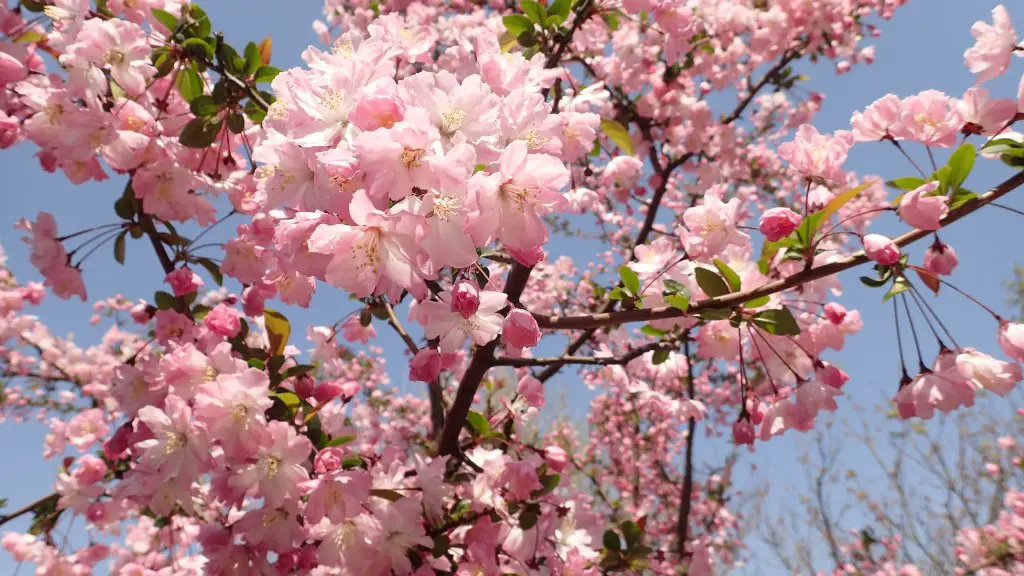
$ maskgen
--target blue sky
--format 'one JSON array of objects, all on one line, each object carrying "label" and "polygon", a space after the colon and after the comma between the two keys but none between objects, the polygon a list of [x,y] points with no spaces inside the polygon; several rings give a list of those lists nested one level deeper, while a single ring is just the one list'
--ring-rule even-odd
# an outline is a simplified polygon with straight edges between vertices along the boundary
[{"label": "blue sky", "polygon": [[[985,0],[917,0],[898,10],[895,19],[881,24],[883,35],[875,40],[877,62],[836,78],[828,66],[816,66],[797,70],[810,76],[807,87],[828,96],[814,123],[822,132],[848,128],[849,115],[889,91],[901,97],[934,87],[957,97],[975,81],[963,64],[962,52],[974,42],[968,29],[975,20],[986,19],[996,3]],[[0,169],[10,185],[0,199],[0,239],[9,255],[11,268],[22,281],[39,279],[12,224],[43,209],[55,214],[62,233],[113,221],[112,204],[121,193],[123,179],[72,187],[61,174],[44,174],[33,157],[34,147],[28,144],[0,152]],[[866,328],[858,335],[847,339],[846,349],[830,358],[852,376],[839,415],[853,417],[852,404],[872,405],[894,394],[899,373],[889,306],[879,306],[880,292],[867,289],[856,280],[864,272],[857,269],[842,276],[847,292],[839,301],[861,312]],[[1018,255],[1019,238],[1012,233],[1023,224],[1022,217],[990,207],[942,233],[942,238],[956,249],[962,261],[952,281],[996,309],[1005,310],[1003,282],[1010,277]],[[274,39],[273,64],[283,68],[300,64],[300,51],[316,40],[309,25],[320,15],[320,4],[313,0],[286,3],[252,0],[242,3],[213,0],[203,3],[215,25],[235,47],[270,36]],[[17,473],[0,474],[0,497],[8,497],[12,509],[48,493],[58,462],[41,459],[42,425],[8,423],[0,426],[0,460],[16,465]],[[118,266],[104,250],[91,257],[84,273],[92,301],[118,292],[132,298],[149,297],[159,286],[162,272],[147,245],[129,242],[127,267]],[[944,321],[962,344],[995,353],[995,322],[960,296],[945,293],[938,298]],[[759,446],[752,459],[760,474],[779,486],[795,479],[798,437],[793,433]],[[86,345],[99,334],[86,323],[92,311],[82,304],[49,297],[38,313],[57,334],[75,332]],[[861,174],[878,174],[887,179],[913,174],[913,169],[888,146],[870,144],[856,146],[846,167]],[[307,325],[331,323],[352,309],[354,304],[337,290],[318,291],[312,310],[287,310],[299,338]],[[552,382],[552,394],[563,394],[574,417],[585,416],[589,396],[571,372]],[[1009,172],[999,164],[980,161],[967,185],[979,192],[1005,178]],[[1009,74],[986,85],[997,96],[1013,97],[1024,62],[1015,62]],[[569,253],[582,268],[588,259],[575,243],[555,241],[549,249],[551,257]],[[402,342],[383,326],[377,344],[389,351],[403,350]],[[404,360],[397,353],[387,353],[394,381],[404,380]],[[720,443],[698,445],[698,458],[715,460]],[[878,225],[881,231],[895,234],[905,229],[891,217]],[[1010,13],[1024,31],[1024,7],[1009,2]],[[846,465],[858,467],[864,456],[853,449]],[[1004,203],[1024,209],[1024,198],[1010,195]],[[12,564],[0,553],[0,572],[8,573]],[[3,528],[24,529],[26,522],[15,522]],[[910,150],[922,162],[927,161],[921,149]],[[910,250],[919,261],[923,246]],[[777,574],[767,565],[760,573]]]}]

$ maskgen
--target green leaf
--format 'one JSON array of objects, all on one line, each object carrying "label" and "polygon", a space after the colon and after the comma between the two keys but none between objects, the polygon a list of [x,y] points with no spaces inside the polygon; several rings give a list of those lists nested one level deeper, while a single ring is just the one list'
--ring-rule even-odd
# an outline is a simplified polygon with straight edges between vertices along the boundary
[{"label": "green leaf", "polygon": [[120,264],[124,264],[126,253],[126,241],[127,229],[118,235],[114,244],[114,256],[116,261]]},{"label": "green leaf", "polygon": [[716,258],[712,261],[716,267],[727,282],[731,291],[736,292],[740,291],[741,287],[741,280],[738,274],[722,260]]},{"label": "green leaf", "polygon": [[727,308],[712,308],[708,309],[704,309],[697,312],[697,316],[705,320],[711,321],[728,319],[732,314],[732,310]]},{"label": "green leaf", "polygon": [[947,163],[951,170],[949,181],[949,185],[955,192],[966,179],[973,168],[975,161],[977,152],[975,146],[969,143],[964,143],[951,155]]},{"label": "green leaf", "polygon": [[609,30],[613,32],[619,28],[620,22],[618,12],[617,10],[601,12],[600,16]]},{"label": "green leaf", "polygon": [[325,448],[328,447],[334,447],[341,446],[350,442],[357,438],[354,436],[343,436],[334,438],[325,444]]},{"label": "green leaf", "polygon": [[626,289],[630,294],[635,296],[639,295],[641,288],[641,284],[637,274],[627,266],[623,265],[618,270],[620,279]]},{"label": "green leaf", "polygon": [[518,14],[511,14],[503,17],[502,21],[506,29],[517,37],[521,33],[533,30],[533,24],[528,17]]},{"label": "green leaf", "polygon": [[887,280],[882,279],[882,280],[865,276],[860,277],[860,281],[867,286],[873,288],[878,288],[886,284]]},{"label": "green leaf", "polygon": [[801,331],[798,324],[788,308],[766,310],[759,312],[753,316],[753,322],[759,327],[770,334],[782,336],[789,335],[798,335]]},{"label": "green leaf", "polygon": [[617,552],[621,550],[621,541],[619,535],[615,532],[611,530],[606,530],[604,533],[602,538],[603,546],[606,550]]},{"label": "green leaf", "polygon": [[609,294],[609,298],[615,300],[620,300],[625,298],[629,296],[622,288],[616,287]]},{"label": "green leaf", "polygon": [[434,558],[440,558],[448,552],[450,545],[450,539],[446,534],[441,534],[434,537],[434,543],[431,554]]},{"label": "green leaf", "polygon": [[633,155],[634,151],[631,138],[627,128],[618,122],[614,120],[606,118],[602,118],[600,124],[601,129],[609,139],[613,142],[624,152],[629,155]]},{"label": "green leaf", "polygon": [[822,220],[823,211],[819,211],[806,216],[796,231],[797,239],[800,247],[806,247],[811,245],[815,233],[819,227]]},{"label": "green leaf", "polygon": [[883,303],[895,296],[910,289],[912,284],[903,276],[899,276],[894,281],[891,287],[883,297],[882,300]]},{"label": "green leaf", "polygon": [[208,258],[198,258],[193,260],[196,263],[203,267],[211,276],[218,286],[223,286],[223,275],[218,265]]},{"label": "green leaf", "polygon": [[560,474],[547,474],[540,477],[539,480],[543,487],[540,489],[532,492],[531,497],[536,498],[553,492],[558,486],[560,482]]},{"label": "green leaf", "polygon": [[210,146],[216,139],[220,131],[222,122],[208,122],[201,118],[195,118],[186,125],[179,136],[179,142],[186,147],[195,148],[205,148]]},{"label": "green leaf", "polygon": [[191,18],[194,22],[193,29],[195,36],[203,38],[209,36],[212,28],[212,25],[208,16],[197,4],[189,4],[188,6]]},{"label": "green leaf", "polygon": [[719,276],[710,270],[699,266],[695,271],[696,280],[699,286],[706,295],[712,298],[728,294],[730,291],[728,284]]},{"label": "green leaf", "polygon": [[554,26],[559,26],[567,20],[570,12],[570,8],[571,0],[555,0],[549,5],[548,12],[548,23]]},{"label": "green leaf", "polygon": [[265,363],[261,360],[257,358],[251,358],[247,361],[247,365],[252,368],[262,371],[266,369]]},{"label": "green leaf", "polygon": [[853,199],[863,191],[875,184],[875,180],[863,183],[851,189],[846,190],[837,194],[820,212],[821,216],[819,224],[827,221],[841,208],[847,203]]},{"label": "green leaf", "polygon": [[968,202],[978,197],[978,194],[964,188],[959,188],[954,194],[950,204],[950,210],[954,210]]},{"label": "green leaf", "polygon": [[227,121],[228,130],[235,134],[239,134],[245,130],[245,123],[244,116],[236,112],[228,116]]},{"label": "green leaf", "polygon": [[155,303],[158,309],[162,310],[175,309],[177,306],[177,301],[174,296],[169,293],[162,291],[156,292],[154,297]]},{"label": "green leaf", "polygon": [[1018,156],[1024,155],[1024,143],[1008,138],[1000,138],[987,143],[982,147],[982,151],[991,154]]},{"label": "green leaf", "polygon": [[290,323],[286,317],[280,313],[267,307],[264,311],[264,321],[270,344],[271,356],[283,355],[288,340],[290,335]]},{"label": "green leaf", "polygon": [[290,409],[297,409],[301,404],[301,400],[295,393],[288,391],[282,391],[271,394],[270,396],[279,399],[284,405]]},{"label": "green leaf", "polygon": [[164,10],[156,9],[152,9],[151,13],[154,19],[170,31],[173,31],[176,26],[177,26],[178,20],[174,15]]},{"label": "green leaf", "polygon": [[255,77],[255,83],[268,83],[273,81],[281,71],[281,70],[273,66],[267,65],[263,65],[256,70]]},{"label": "green leaf", "polygon": [[666,304],[683,312],[688,310],[690,302],[688,296],[683,294],[675,294],[662,297]]},{"label": "green leaf", "polygon": [[198,38],[188,38],[181,45],[187,54],[197,59],[212,61],[215,56],[214,48],[204,39]]},{"label": "green leaf", "polygon": [[362,458],[358,456],[350,456],[342,461],[342,467],[345,469],[351,469],[363,466],[363,462]]},{"label": "green leaf", "polygon": [[642,532],[638,524],[630,519],[619,524],[626,542],[626,548],[631,549],[642,541]]},{"label": "green leaf", "polygon": [[253,42],[248,42],[244,50],[245,66],[243,73],[246,77],[252,76],[262,64],[262,59],[258,45]]},{"label": "green leaf", "polygon": [[203,83],[199,73],[190,68],[179,70],[176,82],[180,93],[183,99],[187,102],[191,102],[194,98],[203,94]]},{"label": "green leaf", "polygon": [[206,117],[215,115],[220,109],[220,107],[211,95],[198,95],[190,102],[190,109],[193,115],[200,117]]},{"label": "green leaf", "polygon": [[947,165],[941,167],[932,174],[931,181],[939,181],[939,191],[941,195],[946,195],[949,187],[949,183],[952,172],[952,168]]},{"label": "green leaf", "polygon": [[663,330],[656,329],[652,326],[648,325],[644,325],[640,330],[642,334],[652,337],[658,337],[662,336],[667,333]]},{"label": "green leaf", "polygon": [[316,366],[312,365],[299,364],[290,367],[282,373],[282,379],[285,379],[298,376],[303,375],[315,370]]},{"label": "green leaf", "polygon": [[135,215],[135,200],[133,187],[131,181],[129,180],[121,197],[115,202],[114,207],[115,213],[124,220],[132,220]]},{"label": "green leaf", "polygon": [[910,191],[915,189],[925,184],[927,182],[921,178],[913,177],[902,177],[886,182],[886,185],[897,190]]},{"label": "green leaf", "polygon": [[662,364],[669,359],[669,350],[659,349],[655,350],[652,356],[652,365],[658,365]]},{"label": "green leaf", "polygon": [[532,31],[524,31],[517,36],[517,42],[522,46],[528,48],[537,45],[537,39],[535,35]]},{"label": "green leaf", "polygon": [[541,4],[533,0],[521,0],[521,7],[525,15],[533,22],[538,24],[543,28],[545,24],[547,16],[546,8]]},{"label": "green leaf", "polygon": [[771,297],[767,295],[758,298],[747,301],[742,305],[746,308],[757,308],[768,304],[771,298]]},{"label": "green leaf", "polygon": [[688,295],[689,291],[685,285],[673,279],[664,279],[663,281],[664,289],[662,293],[665,295],[681,294]]},{"label": "green leaf", "polygon": [[470,411],[468,415],[467,414],[466,424],[475,436],[482,436],[486,435],[490,428],[487,418],[478,412]]},{"label": "green leaf", "polygon": [[518,515],[519,527],[523,530],[528,530],[536,525],[538,518],[538,512],[536,508],[532,506],[528,506]]}]

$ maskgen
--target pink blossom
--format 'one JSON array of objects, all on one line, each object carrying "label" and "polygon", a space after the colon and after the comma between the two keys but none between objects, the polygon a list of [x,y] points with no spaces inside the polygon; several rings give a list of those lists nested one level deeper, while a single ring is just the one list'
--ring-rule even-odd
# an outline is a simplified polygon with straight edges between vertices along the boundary
[{"label": "pink blossom", "polygon": [[541,217],[555,210],[564,208],[566,201],[558,191],[569,182],[569,173],[564,164],[555,157],[542,154],[529,154],[526,141],[516,140],[503,151],[499,161],[499,170],[493,174],[475,173],[468,183],[472,208],[467,230],[476,245],[483,245],[495,239],[512,248],[527,250],[543,245],[548,239],[547,228]]},{"label": "pink blossom", "polygon": [[544,460],[548,467],[558,474],[564,470],[570,459],[568,455],[564,449],[558,446],[551,445],[544,448],[543,452]]},{"label": "pink blossom", "polygon": [[870,105],[862,112],[854,113],[851,119],[854,138],[859,141],[876,141],[892,136],[895,127],[900,123],[902,103],[898,97],[892,94],[887,94]]},{"label": "pink blossom", "polygon": [[937,275],[950,275],[958,264],[958,258],[954,249],[950,246],[940,241],[936,240],[926,251],[924,257],[924,265],[927,270]]},{"label": "pink blossom", "polygon": [[304,514],[307,521],[314,524],[326,517],[337,524],[359,514],[369,498],[373,480],[368,473],[360,471],[344,471],[338,470],[327,474],[321,477],[316,487],[310,495]]},{"label": "pink blossom", "polygon": [[363,88],[357,96],[356,102],[349,114],[349,121],[363,130],[370,131],[380,128],[390,128],[397,122],[402,121],[405,111],[405,103],[398,95],[398,86],[392,78],[384,77],[376,80]]},{"label": "pink blossom", "polygon": [[978,133],[991,136],[1006,128],[1008,123],[1015,117],[1017,110],[1017,103],[1010,99],[999,99],[991,98],[987,89],[978,87],[971,87],[965,93],[963,98],[957,102],[958,110],[966,125],[962,131],[969,133]]},{"label": "pink blossom", "polygon": [[821,366],[817,369],[816,373],[819,380],[827,385],[840,390],[846,382],[849,381],[849,375],[841,369],[827,362],[823,362]]},{"label": "pink blossom", "polygon": [[948,413],[961,406],[972,406],[974,402],[974,387],[963,374],[957,363],[957,354],[948,350],[942,350],[931,369],[923,371],[897,393],[896,400],[898,406],[902,404],[901,414],[906,413],[924,419],[931,419],[936,409],[944,413]]},{"label": "pink blossom", "polygon": [[218,439],[229,457],[241,460],[253,455],[270,440],[264,413],[274,404],[266,394],[270,382],[266,372],[250,368],[238,373],[219,375],[214,381],[203,384],[200,388],[195,408],[195,416],[198,421],[204,423],[212,436]]},{"label": "pink blossom", "polygon": [[338,446],[330,446],[317,453],[314,460],[314,471],[318,474],[325,474],[341,468],[345,455],[344,449]]},{"label": "pink blossom", "polygon": [[410,361],[409,375],[409,379],[413,381],[427,382],[431,382],[438,378],[441,370],[441,355],[437,349],[428,347],[419,350]]},{"label": "pink blossom", "polygon": [[81,412],[71,419],[65,431],[69,442],[79,450],[84,451],[88,449],[95,443],[102,440],[108,434],[109,428],[104,419],[104,412],[96,407]]},{"label": "pink blossom", "polygon": [[509,496],[513,499],[518,500],[524,500],[529,498],[532,492],[544,488],[540,482],[535,469],[529,462],[523,461],[510,461],[506,466],[498,482],[507,484]]},{"label": "pink blossom", "polygon": [[469,337],[478,347],[486,344],[498,336],[502,329],[503,318],[498,312],[507,306],[507,297],[504,293],[485,290],[480,292],[480,305],[476,313],[468,319],[457,313],[451,311],[451,292],[446,290],[439,295],[440,301],[428,300],[420,304],[426,316],[425,332],[428,338],[441,338],[437,348],[442,354],[458,351]]},{"label": "pink blossom", "polygon": [[1000,347],[1007,356],[1018,362],[1024,362],[1024,324],[1013,322],[1003,321],[1000,325],[997,337],[997,341]]},{"label": "pink blossom", "polygon": [[480,305],[480,298],[479,291],[470,282],[462,281],[455,284],[452,290],[451,305],[451,311],[460,314],[463,318],[467,319],[476,313]]},{"label": "pink blossom", "polygon": [[949,210],[947,200],[944,196],[932,194],[938,189],[938,182],[933,181],[925,184],[911,191],[905,193],[902,197],[899,204],[898,213],[901,219],[908,224],[922,230],[938,230],[941,226],[941,220],[947,215]]},{"label": "pink blossom", "polygon": [[371,322],[364,326],[360,316],[350,316],[342,325],[342,335],[345,340],[350,342],[354,342],[358,341],[363,344],[367,344],[369,340],[374,338],[378,335]]},{"label": "pink blossom", "polygon": [[535,408],[539,408],[543,407],[545,403],[544,390],[544,386],[541,381],[531,376],[526,376],[519,380],[517,388],[517,394],[526,400],[527,404]]},{"label": "pink blossom", "polygon": [[231,338],[238,334],[241,328],[240,313],[235,309],[221,304],[219,304],[207,313],[203,320],[203,325],[211,331],[219,335],[227,338]]},{"label": "pink blossom", "polygon": [[186,266],[175,270],[165,276],[165,280],[172,288],[175,296],[185,296],[195,292],[204,285],[204,281],[194,272]]},{"label": "pink blossom", "polygon": [[180,477],[186,479],[194,479],[204,470],[210,457],[208,436],[205,426],[192,419],[192,411],[184,401],[174,395],[166,397],[164,410],[151,406],[144,407],[138,411],[138,419],[152,432],[152,438],[137,443],[136,447],[141,453],[139,462],[147,472],[159,474],[165,477]]},{"label": "pink blossom", "polygon": [[823,308],[824,316],[831,322],[837,325],[842,324],[847,315],[847,309],[841,304],[834,302],[828,302]]},{"label": "pink blossom", "polygon": [[634,156],[615,156],[605,167],[601,177],[603,185],[607,187],[619,187],[629,189],[634,187],[642,173],[643,169],[643,162]]},{"label": "pink blossom", "polygon": [[502,327],[502,343],[509,351],[521,354],[522,349],[536,346],[542,335],[537,322],[533,315],[525,310],[518,308],[512,308],[505,317]]},{"label": "pink blossom", "polygon": [[259,450],[256,462],[241,469],[238,474],[228,481],[231,486],[244,490],[255,488],[255,494],[265,500],[267,508],[276,508],[298,496],[301,483],[308,480],[308,473],[304,467],[312,448],[309,439],[304,436],[299,436],[291,426],[283,422],[275,421],[268,424],[270,439],[269,444]]},{"label": "pink blossom", "polygon": [[854,141],[852,132],[838,131],[833,135],[821,135],[813,125],[803,124],[797,131],[795,140],[779,145],[778,156],[787,161],[807,179],[815,178],[833,182],[841,182],[845,180],[845,175],[841,168]]},{"label": "pink blossom", "polygon": [[894,127],[894,136],[918,142],[927,146],[950,147],[956,144],[958,134],[963,124],[963,120],[957,109],[956,101],[936,90],[927,90],[903,100],[900,123]]},{"label": "pink blossom", "polygon": [[734,197],[727,203],[723,203],[717,193],[710,191],[704,194],[703,204],[686,209],[682,217],[686,228],[680,227],[678,230],[687,254],[692,258],[708,262],[729,246],[745,246],[749,240],[749,236],[736,229],[740,219],[738,212],[740,200]]},{"label": "pink blossom", "polygon": [[777,241],[793,232],[799,226],[802,221],[802,217],[790,209],[785,207],[775,207],[764,212],[761,216],[759,222],[759,229],[766,239],[773,242]]},{"label": "pink blossom", "polygon": [[900,250],[890,238],[877,234],[868,234],[862,238],[865,254],[872,260],[884,265],[892,265],[898,262],[900,258]]},{"label": "pink blossom", "polygon": [[75,40],[67,49],[67,55],[61,58],[62,63],[67,63],[73,66],[79,62],[97,65],[108,65],[113,80],[130,95],[139,95],[145,91],[147,80],[157,72],[149,61],[150,49],[146,32],[136,24],[117,19],[90,18],[84,22]]},{"label": "pink blossom", "polygon": [[956,356],[956,366],[962,376],[982,387],[1003,397],[1010,392],[1022,378],[1021,366],[1015,362],[1002,362],[969,347]]},{"label": "pink blossom", "polygon": [[975,83],[980,84],[1001,75],[1008,67],[1017,43],[1017,37],[1008,13],[1004,5],[999,5],[992,10],[993,23],[991,25],[981,21],[975,22],[970,31],[976,40],[975,45],[965,51],[964,56],[965,62],[971,72],[978,75]]}]

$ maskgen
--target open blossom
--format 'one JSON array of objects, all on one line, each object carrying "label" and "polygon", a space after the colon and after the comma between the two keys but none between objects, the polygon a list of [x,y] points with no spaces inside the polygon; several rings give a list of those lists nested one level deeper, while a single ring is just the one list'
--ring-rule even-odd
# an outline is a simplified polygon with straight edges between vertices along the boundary
[{"label": "open blossom", "polygon": [[980,84],[1001,75],[1009,65],[1012,55],[1017,44],[1017,37],[1008,13],[1004,5],[998,5],[992,11],[993,24],[977,21],[970,30],[976,41],[975,45],[967,49],[964,54],[965,63],[973,74],[977,74],[976,83]]},{"label": "open blossom", "polygon": [[341,325],[342,337],[349,342],[354,342],[358,341],[363,344],[367,344],[371,339],[375,338],[377,334],[375,329],[371,323],[364,325],[360,316],[351,316]]},{"label": "open blossom", "polygon": [[974,389],[962,372],[957,361],[957,354],[948,350],[942,350],[931,369],[925,370],[914,378],[911,383],[901,388],[896,397],[896,404],[904,407],[901,411],[901,415],[906,413],[926,420],[932,417],[936,409],[946,414],[957,408],[974,404]]},{"label": "open blossom", "polygon": [[938,230],[941,226],[941,220],[945,217],[949,210],[946,197],[932,194],[938,189],[938,182],[932,181],[904,194],[900,201],[898,212],[901,219],[908,224],[922,230]]},{"label": "open blossom", "polygon": [[309,474],[304,467],[308,459],[312,447],[308,438],[297,435],[294,429],[284,422],[274,421],[268,425],[270,439],[267,445],[259,450],[256,462],[244,468],[228,481],[232,486],[244,490],[255,488],[255,493],[265,499],[267,508],[275,508],[297,497],[302,482],[308,480]]},{"label": "open blossom", "polygon": [[964,132],[988,135],[994,135],[1006,127],[1016,114],[1017,110],[1017,102],[1011,99],[991,98],[987,89],[979,87],[970,87],[957,103],[958,110],[965,124]]},{"label": "open blossom", "polygon": [[842,166],[854,141],[853,134],[847,131],[839,131],[832,135],[821,135],[813,125],[803,124],[797,131],[795,140],[779,145],[778,156],[789,162],[806,178],[815,178],[835,182],[842,182],[845,178]]},{"label": "open blossom", "polygon": [[524,398],[530,406],[538,408],[543,407],[545,403],[543,382],[531,376],[525,376],[519,382],[517,388],[517,394]]},{"label": "open blossom", "polygon": [[467,338],[471,339],[475,345],[481,346],[496,338],[502,329],[503,316],[498,312],[507,306],[507,297],[504,293],[485,290],[480,292],[480,304],[475,314],[466,319],[457,312],[452,312],[450,301],[452,297],[451,291],[446,290],[438,296],[440,301],[430,300],[420,303],[426,318],[425,331],[428,338],[441,338],[438,346],[441,353],[455,352],[463,346]]},{"label": "open blossom", "polygon": [[424,348],[418,351],[410,361],[409,379],[413,381],[430,382],[436,379],[439,375],[442,368],[442,362],[441,355],[436,348]]},{"label": "open blossom", "polygon": [[704,195],[703,203],[687,209],[683,215],[685,227],[679,227],[679,234],[683,242],[687,254],[692,258],[708,262],[729,246],[745,246],[750,237],[738,230],[740,200],[734,197],[725,204],[718,195],[710,191]]},{"label": "open blossom", "polygon": [[195,292],[205,284],[202,278],[188,267],[183,267],[173,271],[166,276],[165,280],[171,287],[175,296],[185,296]]},{"label": "open blossom", "polygon": [[1003,362],[971,348],[966,348],[956,356],[956,366],[962,376],[982,387],[1001,396],[1008,394],[1022,378],[1022,370],[1020,364],[1013,362]]},{"label": "open blossom", "polygon": [[787,236],[801,224],[802,217],[786,207],[776,207],[765,211],[761,216],[759,222],[759,229],[765,236],[768,240],[773,242]]},{"label": "open blossom", "polygon": [[553,156],[528,153],[528,144],[518,139],[503,151],[499,161],[499,170],[492,174],[476,173],[468,182],[474,210],[467,231],[477,245],[483,245],[495,239],[512,248],[525,250],[542,246],[548,239],[547,227],[540,216],[565,207],[566,201],[558,191],[569,182],[569,172],[563,163]]},{"label": "open blossom", "polygon": [[1019,362],[1024,362],[1024,324],[1013,322],[1003,321],[1000,325],[997,337],[997,341],[1000,347],[1006,355]]},{"label": "open blossom", "polygon": [[863,242],[865,254],[872,260],[884,265],[891,265],[897,263],[900,257],[900,248],[887,237],[877,234],[868,234],[863,237]]},{"label": "open blossom", "polygon": [[894,127],[894,136],[918,142],[927,146],[950,147],[956,144],[958,134],[963,124],[963,120],[957,108],[956,101],[938,90],[927,90],[903,100],[900,123]]},{"label": "open blossom", "polygon": [[605,167],[601,177],[603,186],[612,187],[632,188],[636,183],[643,171],[643,162],[634,156],[615,156]]},{"label": "open blossom", "polygon": [[99,66],[109,66],[111,76],[129,95],[139,95],[145,91],[147,80],[156,73],[156,69],[150,62],[149,57],[151,52],[147,35],[143,29],[136,24],[118,19],[91,18],[84,22],[73,44],[69,45],[67,55],[62,59],[62,63],[69,62],[73,67],[78,61]]},{"label": "open blossom", "polygon": [[854,138],[859,141],[875,141],[892,136],[893,128],[900,122],[902,103],[898,97],[892,94],[887,94],[870,105],[862,112],[855,112],[851,118]]},{"label": "open blossom", "polygon": [[135,447],[141,451],[140,463],[146,471],[160,474],[167,477],[195,478],[203,470],[210,457],[208,436],[205,426],[193,419],[191,410],[184,400],[172,395],[166,398],[163,411],[151,405],[141,408],[138,413],[139,420],[146,424],[154,437],[138,443]]}]

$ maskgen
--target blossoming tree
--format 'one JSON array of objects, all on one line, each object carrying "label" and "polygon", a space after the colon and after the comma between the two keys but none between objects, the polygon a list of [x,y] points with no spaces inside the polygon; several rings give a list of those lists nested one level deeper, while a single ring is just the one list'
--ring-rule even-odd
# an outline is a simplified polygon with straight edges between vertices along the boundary
[{"label": "blossoming tree", "polygon": [[[199,5],[173,0],[23,0],[0,10],[0,146],[35,145],[41,167],[77,183],[111,180],[114,220],[71,231],[59,228],[60,208],[20,222],[42,285],[0,271],[0,363],[4,419],[44,418],[50,428],[44,454],[64,459],[52,493],[0,516],[0,524],[31,516],[29,533],[5,533],[4,549],[42,574],[83,574],[105,566],[117,574],[706,574],[735,560],[744,511],[729,508],[733,458],[707,475],[694,470],[696,422],[742,446],[813,428],[819,412],[836,410],[848,375],[824,357],[861,328],[860,315],[839,302],[838,272],[864,266],[863,279],[894,312],[898,355],[893,393],[900,417],[925,419],[972,404],[981,389],[1004,396],[1022,377],[1024,325],[1005,320],[966,293],[993,321],[1006,362],[954,340],[930,294],[950,289],[958,257],[937,231],[996,202],[1024,183],[1024,143],[1011,129],[1024,109],[1024,95],[992,95],[979,85],[1005,72],[1019,43],[1004,7],[976,25],[964,60],[979,82],[959,97],[936,92],[883,97],[851,119],[851,130],[822,135],[810,124],[823,99],[800,90],[795,63],[830,59],[839,74],[874,57],[864,42],[905,0],[594,0],[326,2],[326,21],[314,25],[325,49],[309,47],[297,69],[274,68],[269,40],[234,49]],[[148,247],[163,269],[165,287],[146,301],[102,300],[96,310],[116,321],[99,344],[85,349],[55,335],[30,312],[46,295],[87,300],[88,260],[109,253],[127,267],[128,243]],[[538,429],[547,380],[569,372],[596,389],[585,436],[560,422]],[[273,303],[317,307],[314,292],[325,283],[352,295],[353,310],[322,309],[326,325],[307,327],[312,353],[299,351],[295,328]],[[422,383],[422,394],[403,395],[389,388],[380,351],[368,346],[379,330],[394,330],[408,348],[408,381]],[[851,146],[872,144],[907,158],[907,173],[859,178],[842,167]],[[599,231],[600,248],[587,263],[551,252],[551,230]],[[1018,171],[987,193],[967,188],[978,161],[1003,162]],[[71,550],[52,536],[58,525],[80,515],[89,523],[90,545]],[[907,229],[894,239],[871,231],[872,222],[893,211]],[[230,217],[238,226],[222,246],[201,239]],[[981,570],[1018,570],[1019,546]],[[924,240],[931,244],[922,262],[912,262],[902,248]],[[933,362],[921,355],[920,342],[933,336],[939,352]],[[539,357],[538,346],[563,352]]]}]

